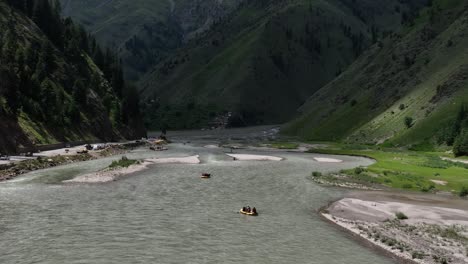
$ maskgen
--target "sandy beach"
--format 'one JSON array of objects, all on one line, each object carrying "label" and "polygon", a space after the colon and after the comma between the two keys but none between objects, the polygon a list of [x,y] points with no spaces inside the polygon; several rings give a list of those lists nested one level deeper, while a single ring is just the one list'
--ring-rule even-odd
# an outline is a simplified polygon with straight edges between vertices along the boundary
[{"label": "sandy beach", "polygon": [[227,155],[236,159],[236,160],[243,161],[282,161],[283,159],[284,158],[273,156],[261,155],[243,154],[227,154]]},{"label": "sandy beach", "polygon": [[93,173],[78,176],[70,180],[63,181],[63,183],[105,183],[114,181],[118,178],[127,175],[138,172],[146,169],[150,162],[144,162],[137,164],[124,168],[112,169],[108,169],[101,171]]},{"label": "sandy beach", "polygon": [[314,160],[318,162],[327,163],[342,163],[343,161],[344,160],[330,158],[314,157]]},{"label": "sandy beach", "polygon": [[164,158],[146,159],[145,161],[150,163],[157,164],[199,164],[200,162],[199,155],[193,155],[195,156],[183,157],[174,157]]},{"label": "sandy beach", "polygon": [[[431,264],[442,263],[468,263],[468,211],[463,201],[450,198],[422,196],[418,195],[404,195],[400,196],[381,193],[376,193],[366,197],[365,192],[354,197],[344,198],[332,204],[320,214],[326,219],[359,237],[399,257],[415,263]],[[398,219],[397,213],[401,213],[408,219]]]}]

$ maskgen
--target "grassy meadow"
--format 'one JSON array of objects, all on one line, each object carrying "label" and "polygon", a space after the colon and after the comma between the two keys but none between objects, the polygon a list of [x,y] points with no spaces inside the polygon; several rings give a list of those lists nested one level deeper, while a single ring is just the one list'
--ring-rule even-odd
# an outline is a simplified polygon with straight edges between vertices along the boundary
[{"label": "grassy meadow", "polygon": [[463,188],[468,186],[468,164],[442,159],[445,158],[452,158],[445,152],[434,152],[412,151],[396,149],[361,146],[340,145],[336,144],[329,148],[321,149],[313,149],[309,152],[327,154],[365,156],[376,160],[376,163],[368,167],[341,171],[340,174],[346,175],[346,181],[383,185],[388,187],[416,191],[429,192],[444,191],[451,192],[458,195]]}]

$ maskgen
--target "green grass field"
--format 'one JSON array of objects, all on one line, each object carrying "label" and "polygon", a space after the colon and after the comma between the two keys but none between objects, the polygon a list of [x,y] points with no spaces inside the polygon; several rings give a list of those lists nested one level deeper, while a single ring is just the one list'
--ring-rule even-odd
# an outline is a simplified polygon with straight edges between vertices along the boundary
[{"label": "green grass field", "polygon": [[[328,154],[350,155],[363,156],[375,159],[376,163],[366,168],[359,168],[351,170],[346,170],[341,172],[358,181],[384,185],[393,188],[427,192],[436,191],[448,191],[457,194],[461,191],[463,186],[468,186],[468,165],[461,163],[443,160],[440,156],[446,156],[446,153],[438,152],[427,152],[405,151],[394,149],[379,149],[376,147],[370,147],[339,145],[337,144],[330,148],[309,150],[310,152]],[[439,184],[432,181],[439,181],[445,185]]]}]

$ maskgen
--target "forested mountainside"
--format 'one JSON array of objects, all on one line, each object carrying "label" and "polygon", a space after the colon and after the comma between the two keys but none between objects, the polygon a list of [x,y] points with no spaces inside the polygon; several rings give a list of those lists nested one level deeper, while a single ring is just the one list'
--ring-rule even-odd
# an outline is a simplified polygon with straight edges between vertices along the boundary
[{"label": "forested mountainside", "polygon": [[62,0],[64,16],[70,16],[83,25],[97,38],[100,43],[117,51],[122,60],[127,77],[134,81],[175,50],[180,47],[188,40],[209,29],[212,24],[236,8],[240,0],[221,1],[217,0],[158,0],[154,1],[148,0],[118,0],[106,1],[84,0]]},{"label": "forested mountainside", "polygon": [[19,146],[30,146],[34,144],[42,144],[90,139],[117,140],[123,138],[141,137],[145,132],[139,110],[138,94],[134,88],[125,84],[120,63],[116,56],[109,51],[105,52],[99,48],[94,39],[82,28],[78,26],[70,19],[61,19],[59,3],[46,0],[0,0],[0,152],[13,152]]},{"label": "forested mountainside", "polygon": [[300,109],[301,115],[284,127],[284,131],[292,135],[297,135],[310,140],[343,140],[347,142],[370,143],[382,143],[395,146],[411,146],[415,149],[431,149],[435,146],[442,145],[454,146],[454,153],[460,155],[468,153],[468,2],[461,0],[433,0],[430,7],[424,9],[416,19],[399,33],[393,33],[383,40],[374,45],[340,76],[314,94]]},{"label": "forested mountainside", "polygon": [[415,1],[387,0],[382,1],[360,0],[292,0],[288,1],[270,0],[245,1],[233,12],[215,24],[201,36],[189,42],[174,55],[163,61],[142,79],[140,85],[146,100],[147,124],[156,128],[161,125],[176,128],[203,127],[216,117],[231,112],[230,125],[248,125],[285,122],[294,116],[298,107],[304,103],[307,98],[342,72],[365,50],[379,39],[387,36],[399,30],[401,25],[415,23],[414,19],[419,10],[427,4],[427,0]]}]

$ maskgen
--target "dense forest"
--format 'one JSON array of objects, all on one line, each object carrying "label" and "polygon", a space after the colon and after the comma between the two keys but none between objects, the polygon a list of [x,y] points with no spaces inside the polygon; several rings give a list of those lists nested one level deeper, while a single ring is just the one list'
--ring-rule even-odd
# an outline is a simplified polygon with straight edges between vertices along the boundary
[{"label": "dense forest", "polygon": [[[22,144],[35,143],[47,143],[88,138],[116,139],[120,137],[133,137],[145,133],[140,121],[139,98],[135,88],[125,82],[120,61],[110,49],[103,50],[92,36],[69,18],[63,19],[60,14],[61,10],[60,1],[38,0],[9,0],[5,2],[10,8],[0,1],[1,9],[0,20],[0,118],[18,123],[25,134],[20,140]],[[4,131],[1,137],[7,137],[8,132]]]}]

